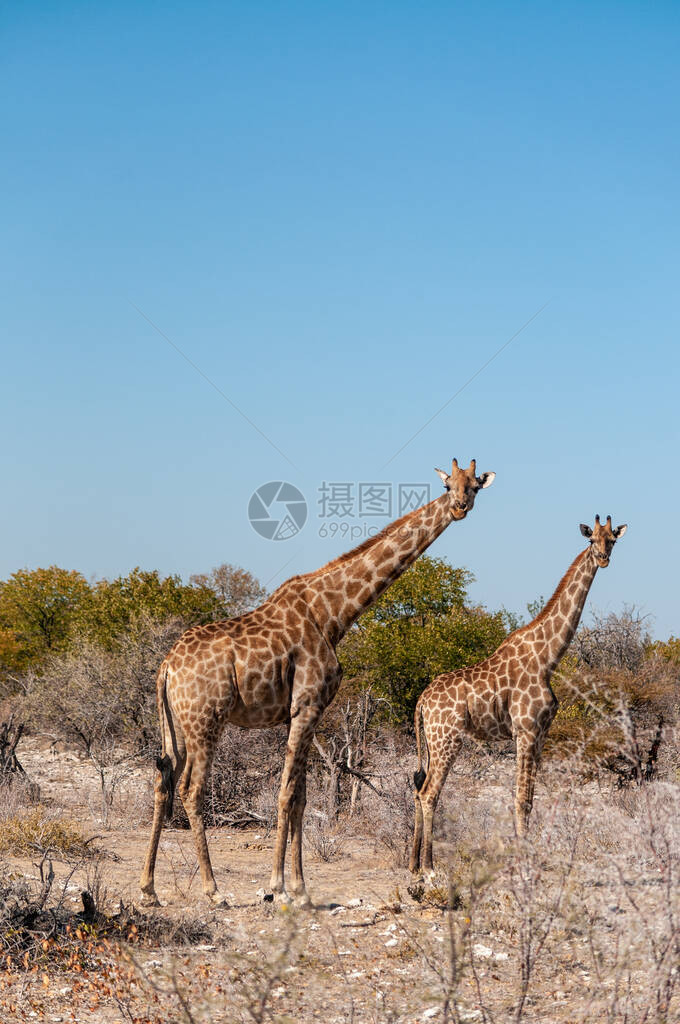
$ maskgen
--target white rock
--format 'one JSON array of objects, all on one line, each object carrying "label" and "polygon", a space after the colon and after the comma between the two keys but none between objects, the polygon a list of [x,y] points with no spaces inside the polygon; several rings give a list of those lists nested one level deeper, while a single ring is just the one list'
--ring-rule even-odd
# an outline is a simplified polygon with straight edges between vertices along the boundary
[{"label": "white rock", "polygon": [[397,945],[398,945],[398,939],[394,938],[390,938],[385,944],[386,947],[393,947]]},{"label": "white rock", "polygon": [[347,903],[347,907],[351,908],[355,908],[361,906],[363,902],[362,898],[356,897],[357,898],[350,899]]},{"label": "white rock", "polygon": [[477,956],[481,958],[488,958],[492,956],[493,952],[491,948],[484,945],[480,943],[478,943],[473,946],[473,953]]},{"label": "white rock", "polygon": [[440,1011],[440,1007],[431,1007],[423,1012],[421,1016],[425,1019],[430,1019],[436,1016]]}]

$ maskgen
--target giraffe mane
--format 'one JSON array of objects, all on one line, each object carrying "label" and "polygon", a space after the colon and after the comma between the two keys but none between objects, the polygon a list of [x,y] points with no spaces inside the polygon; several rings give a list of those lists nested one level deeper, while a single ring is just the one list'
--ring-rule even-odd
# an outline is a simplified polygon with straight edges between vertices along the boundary
[{"label": "giraffe mane", "polygon": [[423,509],[440,499],[436,498],[424,506],[414,509],[390,523],[374,536],[368,538],[360,544],[315,570],[305,573],[296,575],[283,582],[270,596],[269,600],[273,599],[288,584],[305,579],[309,579],[326,574],[345,564],[357,555],[362,554],[391,536],[392,532],[397,530]]},{"label": "giraffe mane", "polygon": [[514,631],[505,639],[498,649],[499,651],[512,637],[516,638],[525,631],[533,627],[551,614],[558,602],[562,594],[570,583],[576,571],[577,564],[587,549],[577,555],[560,581],[557,587],[552,595],[538,614],[530,622],[525,624]]}]

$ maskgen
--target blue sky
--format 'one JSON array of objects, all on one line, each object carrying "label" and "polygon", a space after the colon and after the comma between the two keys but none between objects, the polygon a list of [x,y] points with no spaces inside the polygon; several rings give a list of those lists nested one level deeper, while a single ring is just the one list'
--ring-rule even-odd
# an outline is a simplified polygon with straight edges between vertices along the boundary
[{"label": "blue sky", "polygon": [[[322,535],[317,503],[322,482],[428,482],[440,493],[433,467],[471,458],[499,475],[466,522],[452,526],[431,550],[475,572],[474,599],[519,611],[540,594],[549,594],[582,544],[577,524],[610,513],[630,529],[591,591],[591,607],[616,611],[633,602],[652,616],[657,636],[680,633],[677,446],[678,442],[678,5],[668,3],[442,4],[89,4],[60,3],[5,6],[0,27],[4,157],[0,169],[4,206],[0,285],[3,498],[0,573],[55,563],[96,576],[118,575],[137,565],[187,575],[230,560],[275,585],[294,572],[310,570],[352,545]],[[259,484],[289,480],[306,496],[311,513],[301,534],[280,543],[261,539],[247,521],[248,500]],[[544,305],[541,313],[386,467],[389,458]],[[205,376],[201,376],[134,308],[140,309]],[[219,392],[228,397],[273,444],[269,444]],[[354,518],[362,530],[388,521]]]}]

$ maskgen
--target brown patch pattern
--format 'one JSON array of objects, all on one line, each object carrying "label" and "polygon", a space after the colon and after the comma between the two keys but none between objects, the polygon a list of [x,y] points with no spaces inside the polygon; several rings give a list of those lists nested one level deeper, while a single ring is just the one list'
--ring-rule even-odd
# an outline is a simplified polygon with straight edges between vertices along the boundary
[{"label": "brown patch pattern", "polygon": [[[552,674],[569,646],[580,620],[587,596],[598,568],[608,565],[613,545],[626,526],[611,530],[611,516],[603,528],[597,516],[594,530],[582,526],[582,532],[590,538],[590,546],[574,560],[549,601],[533,621],[510,635],[490,658],[474,666],[438,676],[423,692],[416,707],[415,720],[419,767],[416,777],[414,837],[410,865],[411,871],[432,870],[432,826],[434,811],[449,770],[459,750],[464,732],[483,740],[512,738],[516,741],[517,759],[515,812],[518,834],[524,835],[533,803],[535,779],[543,746],[558,705],[550,684]],[[428,757],[428,772],[422,772],[421,726],[425,737]]]},{"label": "brown patch pattern", "polygon": [[163,751],[156,783],[152,833],[140,884],[147,902],[155,901],[154,870],[161,829],[177,786],[194,834],[205,894],[215,901],[219,899],[208,852],[202,816],[206,782],[217,740],[227,722],[249,729],[287,723],[288,741],[279,795],[277,835],[271,886],[274,893],[283,893],[286,845],[290,834],[292,865],[291,895],[302,902],[307,900],[302,868],[302,822],[306,799],[306,759],[318,720],[337,692],[342,674],[334,648],[350,626],[454,520],[462,520],[473,507],[477,491],[494,479],[489,473],[476,478],[474,462],[464,471],[454,461],[451,474],[444,479],[446,493],[425,506],[401,517],[378,534],[315,572],[291,578],[256,610],[235,619],[191,628],[178,640],[159,669],[157,692]]}]

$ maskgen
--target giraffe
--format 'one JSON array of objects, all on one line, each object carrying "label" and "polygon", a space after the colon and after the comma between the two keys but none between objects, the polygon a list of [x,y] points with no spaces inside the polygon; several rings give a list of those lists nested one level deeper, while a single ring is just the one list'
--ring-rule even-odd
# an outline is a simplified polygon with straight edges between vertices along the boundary
[{"label": "giraffe", "polygon": [[[416,706],[415,723],[419,767],[414,775],[415,822],[410,871],[432,871],[432,819],[438,799],[465,732],[480,739],[515,738],[517,751],[515,818],[518,835],[525,835],[533,802],[534,784],[542,748],[558,705],[549,680],[573,638],[598,567],[607,568],[615,541],[626,533],[626,524],[613,529],[610,515],[603,526],[596,515],[594,528],[581,524],[580,531],[591,543],[575,558],[549,601],[533,621],[512,633],[489,658],[473,666],[437,676],[423,692]],[[424,732],[428,758],[427,772],[422,770],[421,724]]]},{"label": "giraffe", "polygon": [[246,728],[261,728],[287,723],[288,739],[278,801],[278,819],[271,887],[276,897],[289,902],[284,886],[284,866],[288,835],[291,842],[291,896],[298,905],[309,904],[302,870],[302,823],[306,799],[306,758],[321,713],[334,698],[342,678],[335,648],[346,631],[452,522],[463,520],[473,507],[477,492],[493,483],[495,473],[476,474],[476,460],[463,470],[454,458],[450,475],[437,469],[446,493],[393,522],[373,537],[314,572],[289,578],[257,609],[231,620],[195,626],[184,633],[161,664],[157,679],[157,699],[161,725],[162,755],[158,758],[152,831],[140,883],[145,904],[158,903],[154,887],[154,868],[163,820],[171,814],[174,791],[178,788],[194,837],[205,895],[216,903],[223,903],[213,876],[202,818],[205,785],[217,739],[227,722]]}]

